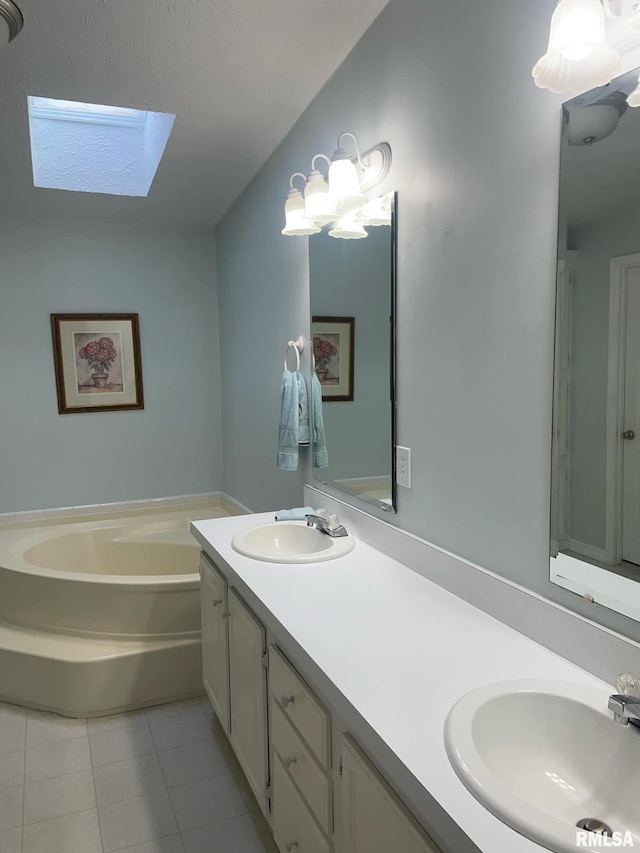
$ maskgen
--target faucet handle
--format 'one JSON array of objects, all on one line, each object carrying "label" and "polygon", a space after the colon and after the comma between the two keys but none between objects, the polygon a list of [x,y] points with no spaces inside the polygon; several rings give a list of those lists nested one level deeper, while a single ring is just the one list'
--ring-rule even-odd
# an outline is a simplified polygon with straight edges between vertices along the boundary
[{"label": "faucet handle", "polygon": [[337,530],[341,526],[341,522],[339,517],[336,513],[328,516],[328,526],[330,530]]},{"label": "faucet handle", "polygon": [[616,680],[616,690],[618,694],[632,697],[640,699],[640,677],[629,673],[623,673],[625,674],[620,674]]}]

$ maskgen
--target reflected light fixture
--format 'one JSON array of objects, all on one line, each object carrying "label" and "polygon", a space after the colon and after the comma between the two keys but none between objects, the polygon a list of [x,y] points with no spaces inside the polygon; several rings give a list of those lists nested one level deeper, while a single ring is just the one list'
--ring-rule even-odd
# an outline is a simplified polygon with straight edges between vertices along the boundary
[{"label": "reflected light fixture", "polygon": [[391,226],[392,219],[391,204],[391,194],[387,194],[379,196],[366,202],[356,214],[356,221],[367,226]]},{"label": "reflected light fixture", "polygon": [[337,221],[333,227],[328,233],[329,236],[342,239],[362,239],[368,236],[366,231],[361,223],[357,221],[357,211],[354,210],[343,214]]},{"label": "reflected light fixture", "polygon": [[[549,42],[546,54],[537,62],[532,71],[536,85],[556,93],[578,93],[606,84],[617,74],[620,66],[620,55],[606,43],[605,26],[605,9],[599,0],[559,0],[552,17]],[[608,0],[604,1],[611,16]]]},{"label": "reflected light fixture", "polygon": [[303,236],[317,233],[321,230],[319,226],[306,218],[305,211],[305,202],[301,191],[296,188],[293,183],[294,178],[299,177],[306,181],[304,174],[300,173],[294,173],[290,179],[290,186],[285,205],[285,226],[280,233],[286,236]]},{"label": "reflected light fixture", "polygon": [[10,0],[0,0],[0,50],[17,36],[23,28],[24,20],[21,12],[17,5]]},{"label": "reflected light fixture", "polygon": [[591,104],[572,109],[568,113],[568,144],[573,146],[578,145],[590,146],[613,133],[628,106],[627,97],[623,92],[612,92],[611,94]]},{"label": "reflected light fixture", "polygon": [[[286,224],[281,233],[287,236],[302,236],[319,232],[324,225],[335,223],[328,232],[329,236],[345,239],[362,239],[368,235],[363,225],[391,225],[391,207],[385,210],[383,204],[376,199],[368,200],[365,192],[386,178],[391,164],[391,149],[388,143],[382,142],[361,154],[357,137],[349,132],[342,132],[338,138],[337,148],[331,159],[324,154],[316,154],[311,161],[311,171],[307,177],[298,172],[291,176],[285,209]],[[349,137],[355,142],[356,156],[352,159],[342,145],[344,137]],[[328,182],[316,167],[317,159],[324,159],[328,165]],[[304,196],[293,184],[294,177],[302,177],[305,181]]]}]

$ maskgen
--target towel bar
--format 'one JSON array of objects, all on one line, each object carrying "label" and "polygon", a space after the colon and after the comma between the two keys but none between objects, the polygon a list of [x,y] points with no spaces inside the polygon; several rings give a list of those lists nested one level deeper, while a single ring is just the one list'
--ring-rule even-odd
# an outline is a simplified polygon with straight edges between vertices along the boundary
[{"label": "towel bar", "polygon": [[300,367],[300,355],[304,348],[304,340],[302,336],[299,336],[295,341],[291,340],[287,342],[287,349],[285,350],[284,363],[284,369],[287,370],[287,357],[289,348],[293,347],[296,354],[296,371],[299,371]]}]

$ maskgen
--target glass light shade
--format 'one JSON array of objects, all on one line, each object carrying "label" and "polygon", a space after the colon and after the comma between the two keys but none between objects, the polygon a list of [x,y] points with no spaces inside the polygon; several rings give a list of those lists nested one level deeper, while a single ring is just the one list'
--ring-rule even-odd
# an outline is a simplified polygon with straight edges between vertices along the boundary
[{"label": "glass light shade", "polygon": [[366,238],[368,235],[362,224],[356,221],[356,211],[352,211],[340,217],[331,230],[328,231],[328,236],[343,239],[359,239]]},{"label": "glass light shade", "polygon": [[628,95],[627,100],[627,104],[631,107],[640,107],[640,75],[638,78],[638,84],[636,88]]},{"label": "glass light shade", "polygon": [[391,196],[388,194],[373,199],[365,203],[361,209],[356,212],[356,222],[360,223],[367,226],[391,226]]},{"label": "glass light shade", "polygon": [[532,71],[536,85],[556,93],[579,93],[607,83],[616,75],[620,66],[620,55],[606,44],[604,10],[600,0],[559,0],[552,17],[548,52],[537,62]]},{"label": "glass light shade", "polygon": [[305,215],[305,203],[301,193],[297,190],[293,189],[288,194],[285,206],[285,226],[280,233],[286,236],[304,236],[319,233],[320,229],[315,223],[309,221]]},{"label": "glass light shade", "polygon": [[305,202],[305,214],[307,219],[320,225],[327,224],[333,222],[337,219],[337,215],[330,202],[329,195],[329,187],[322,174],[318,170],[314,170],[309,174],[304,194]]},{"label": "glass light shade", "polygon": [[334,153],[329,170],[329,201],[332,207],[339,215],[361,207],[367,201],[361,189],[355,165],[343,150],[339,149]]}]

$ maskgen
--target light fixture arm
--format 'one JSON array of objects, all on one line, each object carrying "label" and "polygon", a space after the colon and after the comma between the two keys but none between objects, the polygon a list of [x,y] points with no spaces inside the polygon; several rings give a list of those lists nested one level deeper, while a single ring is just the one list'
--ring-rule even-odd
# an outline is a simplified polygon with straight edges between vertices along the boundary
[{"label": "light fixture arm", "polygon": [[360,152],[359,144],[357,138],[354,133],[348,132],[342,132],[338,138],[338,149],[342,148],[341,143],[342,139],[346,136],[352,138],[355,144],[357,155],[357,161],[362,169],[365,169],[369,166],[369,162],[363,162]]},{"label": "light fixture arm", "polygon": [[315,163],[318,158],[321,158],[325,160],[330,167],[331,161],[327,155],[321,153],[317,153],[312,159],[311,164],[311,168],[314,172],[316,168]]},{"label": "light fixture arm", "polygon": [[19,34],[23,27],[24,23],[23,15],[17,5],[11,0],[0,0],[0,18],[4,19],[8,25],[9,31],[9,41],[11,41]]},{"label": "light fixture arm", "polygon": [[292,189],[296,189],[293,182],[294,178],[299,177],[301,177],[305,183],[305,186],[307,181],[306,176],[302,173],[298,172],[291,174],[290,181],[290,188]]}]

